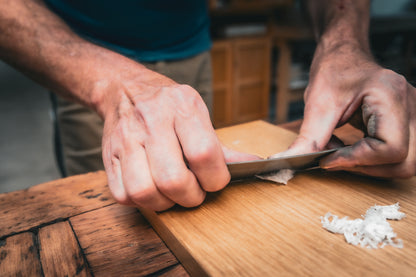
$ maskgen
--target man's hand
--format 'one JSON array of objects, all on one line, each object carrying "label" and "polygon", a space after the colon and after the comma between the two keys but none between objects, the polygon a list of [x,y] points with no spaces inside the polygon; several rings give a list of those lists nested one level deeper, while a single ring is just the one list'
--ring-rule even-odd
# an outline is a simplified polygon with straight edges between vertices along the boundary
[{"label": "man's hand", "polygon": [[366,54],[348,45],[343,45],[322,54],[318,48],[311,71],[310,84],[305,93],[305,108],[304,119],[299,136],[289,151],[298,153],[312,152],[324,149],[331,140],[332,133],[335,128],[348,122],[364,131],[365,137],[353,145],[344,148],[325,158],[321,162],[321,167],[332,170],[347,170],[380,177],[400,177],[405,178],[415,175],[416,169],[416,143],[415,139],[416,131],[416,90],[399,74],[382,68],[373,62]]},{"label": "man's hand", "polygon": [[410,177],[416,174],[416,89],[407,83],[404,77],[392,71],[384,69],[375,63],[371,55],[368,40],[370,0],[315,0],[307,1],[318,44],[311,67],[310,81],[305,93],[305,104],[304,119],[299,136],[287,152],[291,154],[311,152],[322,150],[332,141],[331,137],[334,129],[348,122],[364,131],[365,137],[353,145],[344,148],[321,160],[321,167],[332,170],[347,170],[380,177]]},{"label": "man's hand", "polygon": [[176,203],[186,207],[192,207],[201,204],[205,197],[206,191],[216,191],[225,187],[231,179],[224,158],[225,153],[230,160],[255,159],[252,155],[239,154],[223,149],[213,129],[206,106],[197,92],[189,86],[177,84],[171,80],[152,71],[142,68],[137,72],[132,70],[138,66],[133,65],[125,74],[121,73],[114,83],[99,87],[104,91],[102,112],[105,122],[103,140],[103,159],[107,174],[110,188],[117,201],[124,204],[133,205],[160,211],[168,208]]}]

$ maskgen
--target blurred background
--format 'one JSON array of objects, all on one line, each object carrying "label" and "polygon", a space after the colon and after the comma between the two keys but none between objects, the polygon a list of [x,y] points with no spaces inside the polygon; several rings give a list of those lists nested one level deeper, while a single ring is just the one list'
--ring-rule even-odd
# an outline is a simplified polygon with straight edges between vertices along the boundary
[{"label": "blurred background", "polygon": [[[213,124],[218,128],[248,121],[261,119],[277,124],[302,118],[303,107],[302,94],[308,82],[308,70],[315,46],[309,26],[303,15],[299,2],[290,0],[210,0],[210,7],[212,22],[212,35],[214,42],[212,50],[212,56],[214,75],[214,105]],[[51,105],[49,99],[49,92],[3,62],[0,63],[0,193],[22,189],[44,182],[60,178],[54,155]],[[416,0],[373,0],[372,4],[371,19],[371,47],[376,58],[379,63],[404,75],[415,86],[415,78]]]}]

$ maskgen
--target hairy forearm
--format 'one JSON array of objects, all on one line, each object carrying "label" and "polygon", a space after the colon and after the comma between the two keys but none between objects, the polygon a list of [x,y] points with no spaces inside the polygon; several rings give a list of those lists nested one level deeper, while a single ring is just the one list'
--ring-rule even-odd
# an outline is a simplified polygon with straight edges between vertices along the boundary
[{"label": "hairy forearm", "polygon": [[[99,87],[108,86],[107,76],[112,76],[116,78],[115,74],[105,71],[114,70],[114,60],[121,61],[124,66],[135,63],[120,55],[91,43],[81,38],[70,29],[61,19],[48,9],[42,1],[34,0],[19,0],[7,1],[0,1],[0,58],[17,68],[36,81],[64,97],[91,107],[101,112],[98,103],[102,101],[101,89],[96,89]],[[113,68],[104,65],[112,64]]]},{"label": "hairy forearm", "polygon": [[370,52],[368,38],[370,0],[307,0],[307,6],[312,22],[315,36],[321,47],[328,48],[333,48],[345,43],[352,44],[359,48],[363,51],[368,53]]}]

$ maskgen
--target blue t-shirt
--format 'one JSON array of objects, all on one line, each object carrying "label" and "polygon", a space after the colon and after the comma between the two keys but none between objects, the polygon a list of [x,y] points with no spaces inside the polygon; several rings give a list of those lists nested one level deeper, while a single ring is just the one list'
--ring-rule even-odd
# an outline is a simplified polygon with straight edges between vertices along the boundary
[{"label": "blue t-shirt", "polygon": [[96,43],[139,61],[150,62],[162,60],[175,60],[193,56],[209,49],[211,45],[209,26],[209,18],[206,0],[120,0],[116,1],[104,0],[46,0],[47,5],[62,18],[80,35]]}]

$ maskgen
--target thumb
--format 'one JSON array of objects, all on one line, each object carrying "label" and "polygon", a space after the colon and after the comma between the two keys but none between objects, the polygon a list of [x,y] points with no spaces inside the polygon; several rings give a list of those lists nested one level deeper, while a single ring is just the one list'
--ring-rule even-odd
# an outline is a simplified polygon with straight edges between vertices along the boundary
[{"label": "thumb", "polygon": [[340,116],[336,110],[328,107],[328,103],[323,103],[324,99],[321,99],[320,103],[316,105],[307,103],[305,106],[304,117],[298,136],[288,149],[286,154],[294,155],[322,151],[331,139],[333,132],[339,121]]},{"label": "thumb", "polygon": [[246,153],[241,152],[227,148],[226,146],[222,145],[222,149],[224,154],[224,156],[226,163],[236,162],[247,161],[258,160],[262,159],[261,157],[254,155]]}]

